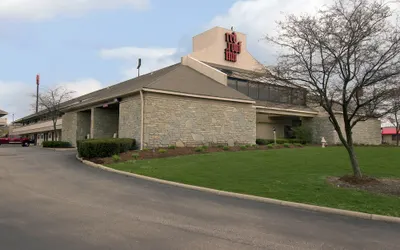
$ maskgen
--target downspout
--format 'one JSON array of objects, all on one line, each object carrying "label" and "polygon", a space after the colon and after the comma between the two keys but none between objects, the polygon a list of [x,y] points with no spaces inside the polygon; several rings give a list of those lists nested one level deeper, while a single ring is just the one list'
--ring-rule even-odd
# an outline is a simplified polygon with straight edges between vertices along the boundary
[{"label": "downspout", "polygon": [[140,90],[141,104],[141,134],[140,139],[141,137],[140,144],[140,150],[143,150],[144,138],[144,101],[143,92],[144,91]]}]

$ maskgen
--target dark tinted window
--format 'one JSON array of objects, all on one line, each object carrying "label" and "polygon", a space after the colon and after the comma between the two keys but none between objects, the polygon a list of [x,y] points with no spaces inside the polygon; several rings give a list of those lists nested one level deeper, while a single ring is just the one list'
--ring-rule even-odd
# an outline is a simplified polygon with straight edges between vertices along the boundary
[{"label": "dark tinted window", "polygon": [[279,102],[286,103],[290,103],[290,99],[291,89],[287,88],[281,87],[277,90],[279,90]]},{"label": "dark tinted window", "polygon": [[275,102],[280,102],[280,98],[279,87],[275,86],[271,86],[270,89],[270,101]]},{"label": "dark tinted window", "polygon": [[236,82],[238,81],[231,79],[229,79],[228,82],[228,86],[232,88],[237,90],[237,86]]},{"label": "dark tinted window", "polygon": [[259,100],[265,101],[269,101],[269,87],[271,86],[264,84],[259,84]]},{"label": "dark tinted window", "polygon": [[251,99],[257,99],[255,100],[259,99],[259,95],[258,97],[259,91],[259,84],[257,83],[249,83],[249,97],[253,98]]},{"label": "dark tinted window", "polygon": [[228,86],[256,100],[275,102],[282,103],[288,103],[298,105],[305,105],[306,103],[305,95],[306,93],[304,90],[293,88],[260,83],[254,83],[243,80],[228,79]]},{"label": "dark tinted window", "polygon": [[238,80],[237,83],[237,90],[242,93],[248,96],[249,95],[249,91],[248,82],[244,81],[242,81]]},{"label": "dark tinted window", "polygon": [[298,105],[304,105],[305,103],[305,92],[301,90],[295,90],[295,88],[292,92],[292,103]]}]

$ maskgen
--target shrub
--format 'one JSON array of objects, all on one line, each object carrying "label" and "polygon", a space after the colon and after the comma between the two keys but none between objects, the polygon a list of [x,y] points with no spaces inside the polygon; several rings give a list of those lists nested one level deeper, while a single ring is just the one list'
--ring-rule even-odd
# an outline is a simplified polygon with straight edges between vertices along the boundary
[{"label": "shrub", "polygon": [[70,142],[62,141],[44,141],[42,144],[43,147],[46,148],[71,148],[72,146]]},{"label": "shrub", "polygon": [[223,150],[227,151],[231,149],[230,148],[229,146],[225,146],[224,145]]},{"label": "shrub", "polygon": [[142,151],[149,151],[149,149],[147,148],[143,148]]},{"label": "shrub", "polygon": [[256,139],[256,144],[259,145],[267,145],[275,142],[273,141],[275,140],[265,139]]},{"label": "shrub", "polygon": [[289,143],[285,143],[283,144],[285,148],[290,148],[290,144]]},{"label": "shrub", "polygon": [[[271,139],[257,139],[256,142],[256,144],[260,145],[264,145],[275,144],[275,140]],[[291,140],[289,139],[277,139],[276,142],[276,144],[280,144],[281,145],[287,143],[291,143]]]},{"label": "shrub", "polygon": [[197,152],[203,152],[204,150],[204,148],[202,147],[198,147],[194,149],[196,153]]},{"label": "shrub", "polygon": [[291,142],[290,141],[289,139],[277,139],[276,142],[276,144],[283,145]]},{"label": "shrub", "polygon": [[112,160],[115,162],[119,162],[121,159],[119,155],[116,154],[112,156]]},{"label": "shrub", "polygon": [[298,141],[296,142],[299,143],[304,144],[311,143],[313,138],[312,137],[312,131],[309,127],[301,126],[299,127],[297,127],[293,128],[293,130],[295,137]]},{"label": "shrub", "polygon": [[303,147],[303,144],[299,143],[298,143],[293,144],[297,147]]},{"label": "shrub", "polygon": [[205,145],[201,147],[203,150],[208,150],[208,146]]},{"label": "shrub", "polygon": [[166,153],[168,151],[165,149],[159,149],[158,152],[162,154]]},{"label": "shrub", "polygon": [[135,153],[133,154],[132,155],[132,159],[133,157],[136,161],[140,156],[140,155],[136,153]]},{"label": "shrub", "polygon": [[176,146],[175,145],[171,145],[167,148],[172,149],[176,149]]},{"label": "shrub", "polygon": [[224,148],[224,145],[219,145],[216,147],[220,148]]},{"label": "shrub", "polygon": [[246,150],[247,148],[247,146],[243,145],[241,146],[240,147],[241,150]]},{"label": "shrub", "polygon": [[274,148],[274,144],[269,144],[266,146],[270,149],[273,149]]},{"label": "shrub", "polygon": [[250,144],[245,145],[246,148],[249,148],[253,146]]},{"label": "shrub", "polygon": [[77,141],[78,152],[81,157],[88,158],[104,157],[108,157],[122,153],[130,150],[136,144],[134,139],[114,138],[108,139],[93,139],[83,140]]}]

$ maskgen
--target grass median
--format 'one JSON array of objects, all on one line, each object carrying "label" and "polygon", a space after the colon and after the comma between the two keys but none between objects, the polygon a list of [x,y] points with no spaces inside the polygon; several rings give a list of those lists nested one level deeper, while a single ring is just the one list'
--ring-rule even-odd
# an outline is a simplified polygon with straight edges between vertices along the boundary
[{"label": "grass median", "polygon": [[[345,149],[340,147],[321,148],[315,147],[307,147],[309,148],[262,151],[228,152],[185,156],[172,158],[144,160],[112,164],[107,166],[120,170],[171,181],[234,192],[284,200],[378,214],[400,217],[400,198],[397,196],[376,194],[360,190],[340,188],[327,183],[326,178],[332,176],[341,176],[351,173],[350,163]],[[380,178],[400,178],[400,148],[368,147],[360,147],[356,149],[363,174]]]}]

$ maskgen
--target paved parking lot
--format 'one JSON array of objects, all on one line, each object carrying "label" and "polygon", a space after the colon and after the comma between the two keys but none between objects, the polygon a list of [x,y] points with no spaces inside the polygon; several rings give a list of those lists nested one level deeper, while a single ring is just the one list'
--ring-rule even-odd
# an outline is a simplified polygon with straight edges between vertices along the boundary
[{"label": "paved parking lot", "polygon": [[374,249],[399,249],[400,241],[400,225],[317,213],[255,202],[217,196],[212,194],[172,187],[89,168],[76,161],[73,152],[57,152],[33,147],[7,146],[1,145],[0,150],[0,241],[1,249],[9,250],[34,249],[40,250],[103,249],[192,249]]}]

